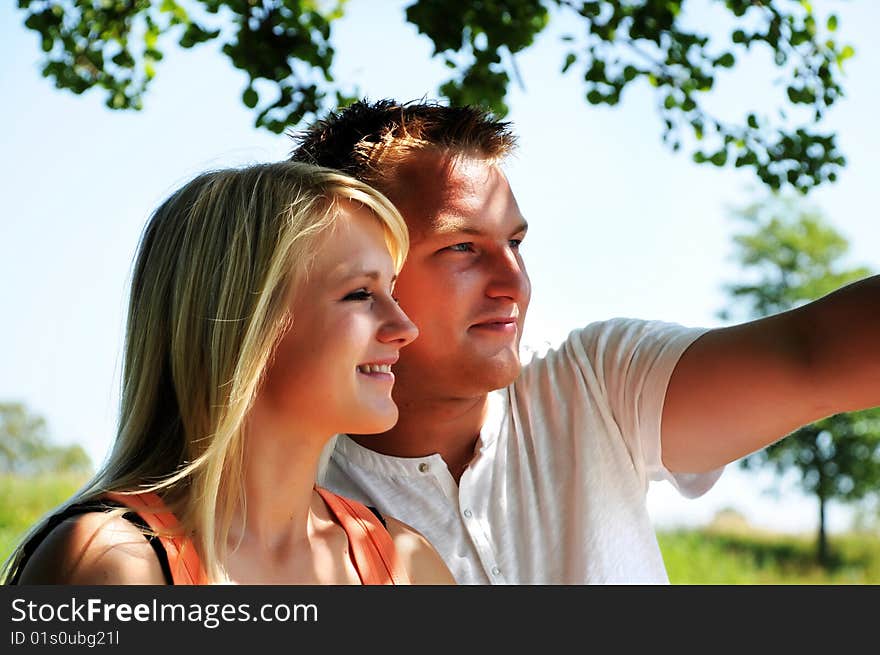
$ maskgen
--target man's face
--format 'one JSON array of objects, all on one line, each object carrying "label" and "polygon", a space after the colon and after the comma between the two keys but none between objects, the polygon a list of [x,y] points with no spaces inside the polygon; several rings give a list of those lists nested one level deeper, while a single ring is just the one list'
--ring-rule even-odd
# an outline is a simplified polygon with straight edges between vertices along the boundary
[{"label": "man's face", "polygon": [[395,371],[399,379],[393,394],[401,405],[413,400],[470,397],[509,385],[520,371],[518,348],[530,295],[530,283],[519,250],[527,228],[505,176],[498,167],[480,159],[463,158],[453,162],[439,154],[426,153],[401,168],[388,195],[402,213],[410,230],[411,248],[395,289],[400,305],[418,327],[421,337],[403,350]]}]

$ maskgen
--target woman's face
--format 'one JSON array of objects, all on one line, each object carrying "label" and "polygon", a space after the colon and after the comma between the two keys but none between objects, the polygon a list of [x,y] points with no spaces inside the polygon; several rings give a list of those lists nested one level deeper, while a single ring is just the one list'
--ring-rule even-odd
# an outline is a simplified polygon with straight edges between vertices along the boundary
[{"label": "woman's face", "polygon": [[336,223],[319,238],[313,263],[306,278],[301,280],[290,307],[292,324],[280,342],[268,370],[258,402],[291,428],[331,435],[337,433],[371,434],[388,430],[397,422],[398,410],[391,397],[394,378],[391,367],[397,361],[399,350],[417,337],[418,330],[398,306],[392,294],[395,277],[393,262],[386,246],[383,229],[378,219],[367,210],[345,203]]}]

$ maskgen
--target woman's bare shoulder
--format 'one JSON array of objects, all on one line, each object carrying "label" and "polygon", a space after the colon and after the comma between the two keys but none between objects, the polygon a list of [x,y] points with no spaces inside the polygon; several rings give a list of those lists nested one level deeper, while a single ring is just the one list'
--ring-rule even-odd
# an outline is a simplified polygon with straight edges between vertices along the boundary
[{"label": "woman's bare shoulder", "polygon": [[418,585],[452,585],[456,584],[453,576],[437,551],[422,534],[407,524],[392,517],[385,516],[387,528],[404,563],[409,573],[412,583]]},{"label": "woman's bare shoulder", "polygon": [[22,571],[19,584],[102,585],[150,584],[165,585],[166,581],[157,555],[140,529],[120,515],[97,512],[89,512],[67,519],[54,528],[43,540],[31,556]]}]

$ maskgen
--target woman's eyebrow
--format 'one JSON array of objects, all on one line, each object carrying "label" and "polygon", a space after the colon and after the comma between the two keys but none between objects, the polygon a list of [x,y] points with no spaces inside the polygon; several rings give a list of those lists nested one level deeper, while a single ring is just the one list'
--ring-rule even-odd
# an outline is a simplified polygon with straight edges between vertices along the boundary
[{"label": "woman's eyebrow", "polygon": [[[355,279],[368,278],[377,281],[382,277],[382,273],[376,270],[354,270],[356,271],[347,272],[340,274],[337,278],[338,282],[341,283]],[[391,277],[392,285],[396,280],[398,275],[394,274]]]}]

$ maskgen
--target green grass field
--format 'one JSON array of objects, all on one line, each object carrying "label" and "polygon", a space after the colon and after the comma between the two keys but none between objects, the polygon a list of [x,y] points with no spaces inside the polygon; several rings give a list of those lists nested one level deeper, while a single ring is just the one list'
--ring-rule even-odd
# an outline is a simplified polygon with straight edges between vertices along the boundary
[{"label": "green grass field", "polygon": [[657,534],[671,583],[676,584],[746,584],[755,585],[768,584],[787,585],[808,584],[812,585],[833,584],[880,584],[880,536],[869,534],[832,535],[829,541],[832,562],[828,569],[819,566],[816,559],[815,536],[776,535],[756,532],[703,530],[684,530]]},{"label": "green grass field", "polygon": [[47,511],[70,497],[85,481],[82,475],[48,475],[36,477],[24,477],[0,474],[0,562],[5,561],[21,536]]},{"label": "green grass field", "polygon": [[[834,535],[829,539],[834,563],[828,571],[816,565],[814,538],[770,534],[746,530],[741,527],[734,529],[714,529],[661,532],[658,537],[671,582],[679,584],[880,584],[880,536],[864,534]],[[31,479],[0,474],[0,561],[5,560],[21,535],[45,512],[70,496],[84,481],[82,477],[46,476]]]}]

